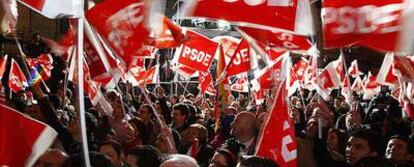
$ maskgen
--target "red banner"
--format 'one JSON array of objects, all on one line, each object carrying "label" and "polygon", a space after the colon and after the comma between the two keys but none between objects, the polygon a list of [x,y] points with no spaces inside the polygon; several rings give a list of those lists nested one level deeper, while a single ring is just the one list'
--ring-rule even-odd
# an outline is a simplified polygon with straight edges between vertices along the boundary
[{"label": "red banner", "polygon": [[397,48],[397,38],[402,28],[401,24],[402,20],[403,0],[372,0],[368,1],[348,0],[323,0],[322,16],[324,40],[325,48],[338,48],[347,47],[353,45],[359,45],[368,47],[382,51],[395,51]]},{"label": "red banner", "polygon": [[183,65],[185,65],[199,71],[204,72],[208,72],[208,70],[213,60],[218,44],[212,41],[206,37],[192,31],[187,31],[186,35],[188,36],[189,40],[183,43],[180,50],[178,50],[176,54],[179,54],[179,57],[178,62]]},{"label": "red banner", "polygon": [[162,31],[161,33],[155,36],[155,44],[154,44],[156,48],[168,48],[177,47],[185,40],[184,35],[182,32],[182,28],[172,22],[171,20],[164,16],[163,20]]},{"label": "red banner", "polygon": [[295,29],[295,25],[297,6],[298,0],[204,0],[202,1],[198,1],[193,11],[192,15],[197,16],[216,19],[221,19],[229,21],[249,23],[253,24],[262,25],[284,29],[294,31]]},{"label": "red banner", "polygon": [[279,166],[284,167],[296,167],[297,163],[297,148],[295,140],[294,126],[289,121],[288,109],[288,105],[286,101],[287,94],[285,86],[286,83],[281,85],[281,88],[277,89],[278,93],[274,102],[270,117],[264,128],[257,150],[257,155],[266,157],[271,159],[275,161]]},{"label": "red banner", "polygon": [[199,81],[200,87],[200,93],[203,94],[205,93],[210,84],[212,84],[212,79],[211,74],[207,73],[200,73],[198,81]]},{"label": "red banner", "polygon": [[278,50],[308,50],[312,45],[308,37],[286,32],[268,30],[248,27],[239,27],[239,29],[254,39],[258,41],[262,44],[269,47],[274,48]]},{"label": "red banner", "polygon": [[249,46],[248,42],[242,39],[242,40],[236,50],[235,50],[233,55],[229,63],[226,68],[227,76],[232,76],[245,72],[249,71],[251,69],[250,60]]},{"label": "red banner", "polygon": [[28,82],[24,74],[18,64],[13,58],[11,61],[11,68],[10,70],[8,83],[11,90],[16,93],[21,90],[23,90],[25,86],[28,86]]},{"label": "red banner", "polygon": [[143,44],[148,38],[149,33],[144,24],[145,18],[144,13],[145,3],[135,0],[124,0],[120,1],[114,0],[107,0],[98,4],[86,13],[86,17],[93,27],[97,30],[99,34],[103,36],[110,45],[123,60],[127,63],[129,63],[132,56],[140,55],[142,51]]}]

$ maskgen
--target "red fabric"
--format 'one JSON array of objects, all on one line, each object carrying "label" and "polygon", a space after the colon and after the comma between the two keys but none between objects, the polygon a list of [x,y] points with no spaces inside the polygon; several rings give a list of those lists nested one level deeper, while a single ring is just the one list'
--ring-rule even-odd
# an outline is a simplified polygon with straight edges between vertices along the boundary
[{"label": "red fabric", "polygon": [[8,57],[8,55],[3,56],[5,57],[0,57],[0,63],[1,61],[0,66],[0,79],[3,77],[5,70]]},{"label": "red fabric", "polygon": [[[359,45],[369,47],[381,51],[395,51],[396,49],[397,39],[401,29],[403,2],[402,0],[367,0],[363,1],[355,0],[325,0],[323,3],[322,13],[324,44],[326,48],[335,48],[348,47],[352,45]],[[384,18],[390,18],[385,21]]]},{"label": "red fabric", "polygon": [[177,47],[185,40],[184,35],[182,32],[182,28],[177,25],[174,24],[171,20],[164,16],[163,21],[163,25],[161,34],[158,34],[155,38],[155,44],[154,44],[156,48],[168,48]]},{"label": "red fabric", "polygon": [[211,74],[207,73],[200,73],[198,81],[199,81],[200,87],[200,93],[204,94],[206,91],[209,85],[212,84],[212,79]]},{"label": "red fabric", "polygon": [[279,166],[284,167],[296,167],[297,161],[297,148],[295,140],[294,126],[289,122],[288,109],[288,105],[286,99],[287,94],[285,86],[286,82],[278,89],[278,93],[274,102],[272,110],[268,121],[265,126],[262,134],[261,139],[257,147],[257,155],[265,157],[274,160]]},{"label": "red fabric", "polygon": [[11,64],[11,68],[10,70],[8,83],[11,90],[16,93],[21,90],[23,90],[25,86],[28,86],[28,82],[24,74],[18,64],[14,59],[12,59]]},{"label": "red fabric", "polygon": [[203,1],[199,1],[194,9],[193,15],[198,16],[216,19],[221,19],[229,21],[250,23],[269,26],[294,31],[295,25],[297,6],[298,0],[289,1],[288,6],[274,5],[270,5],[275,0],[261,1],[255,1],[245,2],[248,0],[238,0],[230,2],[222,0],[205,0]]},{"label": "red fabric", "polygon": [[204,72],[208,72],[208,70],[214,58],[214,57],[218,44],[212,41],[206,37],[192,31],[187,31],[186,35],[189,39],[189,40],[183,43],[181,48],[182,49],[177,51],[179,56],[178,62],[183,65],[185,65],[194,69],[198,71]]},{"label": "red fabric", "polygon": [[[274,85],[274,78],[277,78],[280,72],[282,65],[282,59],[280,59],[275,62],[275,64],[270,68],[266,68],[262,70],[261,74],[263,75],[259,76],[258,81],[260,85],[260,89],[271,89]],[[276,76],[273,76],[274,75]]]},{"label": "red fabric", "polygon": [[[33,145],[37,142],[39,137],[45,130],[47,126],[12,109],[0,103],[0,166],[20,167],[25,166],[26,163],[33,164],[37,157],[29,157],[35,152],[43,153],[49,145],[53,142],[54,138],[48,138],[49,142],[42,141],[42,148],[37,148],[37,150],[33,150]],[[54,133],[56,137],[56,132],[51,131],[50,133]]]},{"label": "red fabric", "polygon": [[414,62],[410,57],[394,56],[394,64],[395,72],[399,74],[403,79],[411,80],[414,79]]},{"label": "red fabric", "polygon": [[236,81],[232,84],[230,88],[232,91],[241,92],[246,92],[247,94],[248,90],[248,81],[247,74],[241,75],[237,76],[237,77]]},{"label": "red fabric", "polygon": [[227,66],[226,69],[227,76],[232,76],[245,72],[249,71],[251,69],[250,60],[250,55],[248,42],[242,39],[242,40],[235,51],[230,60],[230,61]]},{"label": "red fabric", "polygon": [[45,3],[45,0],[18,0],[20,1],[24,3],[25,3],[31,7],[36,9],[40,11],[42,11],[43,7]]},{"label": "red fabric", "polygon": [[247,27],[239,27],[242,31],[253,38],[266,46],[280,50],[308,50],[312,45],[312,44],[309,39],[305,36],[296,35],[291,33],[285,32],[268,30],[255,28]]},{"label": "red fabric", "polygon": [[142,51],[144,42],[148,42],[149,31],[145,27],[144,23],[145,19],[145,6],[144,2],[135,0],[124,0],[120,1],[116,0],[107,0],[98,4],[86,13],[86,17],[91,24],[97,31],[101,35],[102,35],[116,53],[129,65],[132,56],[140,55]]}]

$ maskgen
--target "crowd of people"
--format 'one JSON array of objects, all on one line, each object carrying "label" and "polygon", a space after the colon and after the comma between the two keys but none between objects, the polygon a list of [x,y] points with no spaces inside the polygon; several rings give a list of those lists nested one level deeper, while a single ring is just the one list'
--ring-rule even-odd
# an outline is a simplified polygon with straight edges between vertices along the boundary
[{"label": "crowd of people", "polygon": [[[174,166],[229,167],[271,167],[278,166],[275,161],[255,155],[259,138],[272,109],[272,96],[268,95],[264,103],[257,105],[251,96],[244,94],[230,95],[225,109],[220,112],[220,117],[214,117],[215,96],[207,97],[190,93],[177,95],[166,91],[162,86],[156,86],[153,92],[143,89],[134,88],[126,83],[125,89],[102,90],[114,111],[110,114],[90,105],[86,105],[86,119],[87,141],[89,148],[89,157],[93,166],[140,167]],[[329,100],[323,100],[315,91],[301,90],[289,98],[289,116],[295,127],[295,140],[297,144],[297,163],[299,167],[384,166],[410,167],[414,165],[414,121],[406,117],[398,101],[391,97],[388,89],[382,89],[373,99],[363,100],[357,95],[353,95],[352,104],[346,103],[343,96],[331,93]],[[58,132],[58,137],[52,146],[38,160],[34,166],[84,166],[82,150],[82,141],[78,101],[80,97],[88,101],[87,96],[79,96],[75,82],[64,84],[64,77],[65,70],[64,61],[54,61],[61,64],[56,64],[52,72],[52,78],[46,82],[50,88],[50,93],[45,93],[40,81],[30,87],[13,95],[8,104],[23,113],[48,124]]]}]

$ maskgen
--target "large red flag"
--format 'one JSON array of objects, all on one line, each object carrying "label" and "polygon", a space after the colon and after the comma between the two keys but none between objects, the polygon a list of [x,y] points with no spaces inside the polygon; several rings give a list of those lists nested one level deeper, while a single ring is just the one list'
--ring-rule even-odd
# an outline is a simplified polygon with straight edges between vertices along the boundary
[{"label": "large red flag", "polygon": [[[256,155],[263,156],[269,158],[275,161],[279,166],[284,167],[296,167],[297,163],[297,148],[296,143],[294,139],[295,135],[294,131],[294,127],[289,119],[288,110],[286,82],[286,75],[289,71],[286,67],[282,67],[280,77],[276,77],[274,81],[281,83],[277,84],[276,95],[274,102],[273,107],[271,111],[270,116],[259,139],[260,139],[257,146],[257,150]],[[288,66],[288,62],[284,61],[284,66]]]},{"label": "large red flag", "polygon": [[51,128],[43,123],[38,121],[0,103],[0,166],[20,167],[27,166],[32,166],[36,162],[37,158],[41,156],[49,147],[53,142],[57,135],[56,131]]},{"label": "large red flag", "polygon": [[404,4],[403,5],[403,0],[372,0],[368,1],[348,0],[323,0],[322,16],[324,40],[325,48],[335,48],[348,47],[352,45],[360,45],[383,51],[396,51],[398,46],[398,38],[403,28],[402,24]]},{"label": "large red flag", "polygon": [[24,87],[28,86],[28,82],[25,76],[17,62],[13,59],[11,61],[11,68],[10,70],[8,84],[11,90],[16,93],[17,92],[24,89]]},{"label": "large red flag", "polygon": [[144,14],[145,10],[145,4],[143,1],[131,0],[124,0],[120,1],[116,0],[106,0],[96,5],[86,13],[86,17],[91,24],[97,31],[110,45],[119,56],[129,65],[132,56],[142,55],[143,45],[148,40],[149,32],[145,26],[145,20],[146,18]]},{"label": "large red flag", "polygon": [[212,41],[206,37],[202,35],[192,31],[188,30],[186,34],[189,39],[189,40],[183,43],[179,50],[176,51],[176,55],[178,55],[178,62],[183,65],[185,65],[194,69],[198,71],[205,72],[207,72],[213,60],[218,44]]},{"label": "large red flag", "polygon": [[17,0],[20,2],[35,11],[48,18],[53,19],[65,17],[80,17],[81,9],[83,5],[81,0],[58,0],[60,1],[54,0]]},{"label": "large red flag", "polygon": [[205,0],[203,1],[189,1],[195,3],[189,4],[190,8],[186,7],[189,9],[188,14],[195,16],[232,21],[232,22],[247,23],[255,25],[261,25],[283,29],[293,31],[295,31],[297,18],[296,17],[297,14],[298,0]]}]

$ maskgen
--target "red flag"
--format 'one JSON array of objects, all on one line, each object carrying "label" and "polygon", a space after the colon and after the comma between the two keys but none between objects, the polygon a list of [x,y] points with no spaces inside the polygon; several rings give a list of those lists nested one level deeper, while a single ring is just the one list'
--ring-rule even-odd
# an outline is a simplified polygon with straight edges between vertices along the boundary
[{"label": "red flag", "polygon": [[167,17],[163,16],[163,22],[162,29],[160,34],[155,34],[155,41],[154,46],[157,48],[167,48],[178,47],[185,39],[182,28],[175,24],[169,19]]},{"label": "red flag", "polygon": [[380,92],[380,86],[377,82],[377,80],[375,76],[371,74],[370,70],[367,77],[367,78],[363,84],[364,86],[364,93],[363,98],[364,100],[369,99],[370,99],[376,95]]},{"label": "red flag", "polygon": [[295,135],[294,131],[294,127],[289,119],[288,110],[287,96],[286,83],[287,85],[286,74],[290,71],[285,71],[290,64],[284,61],[284,66],[280,75],[275,81],[279,83],[276,89],[276,94],[273,106],[268,121],[267,121],[263,131],[259,137],[259,142],[257,146],[257,150],[256,154],[274,160],[279,166],[284,167],[295,167],[297,164],[297,148],[296,143],[294,139]]},{"label": "red flag", "polygon": [[260,105],[264,103],[266,97],[266,93],[268,89],[260,89],[256,92],[253,93],[255,94],[253,94],[256,105]]},{"label": "red flag", "polygon": [[145,13],[145,2],[134,0],[124,0],[120,1],[114,0],[106,0],[96,5],[86,13],[86,18],[97,31],[109,44],[122,59],[129,65],[132,56],[140,55],[144,43],[148,38],[149,33],[144,24],[145,18],[144,11]]},{"label": "red flag", "polygon": [[24,74],[18,64],[13,58],[11,61],[11,68],[10,70],[8,83],[11,90],[16,93],[19,91],[24,89],[24,87],[28,86],[28,82]]},{"label": "red flag", "polygon": [[296,35],[292,33],[262,29],[247,27],[239,27],[239,29],[254,39],[267,46],[278,50],[300,50],[305,51],[309,49],[312,45],[310,41],[307,36]]},{"label": "red flag", "polygon": [[[40,77],[44,80],[48,80],[51,76],[51,71],[53,68],[53,59],[50,54],[42,54],[37,58],[27,58],[27,62],[30,69],[33,70],[31,75],[32,79],[32,80],[41,79],[37,77]],[[36,81],[31,81],[31,83],[35,82]]]},{"label": "red flag", "polygon": [[198,81],[200,85],[199,84],[200,93],[203,94],[204,94],[209,86],[210,85],[212,85],[212,79],[211,74],[207,73],[200,73],[198,80]]},{"label": "red flag", "polygon": [[352,76],[354,78],[358,77],[359,75],[363,75],[363,73],[359,71],[359,69],[358,64],[356,59],[353,61],[352,61],[351,65],[348,70],[350,76]]},{"label": "red flag", "polygon": [[232,56],[227,66],[225,71],[227,75],[228,76],[232,76],[245,72],[249,71],[251,68],[250,59],[250,55],[249,46],[247,42],[243,38]]},{"label": "red flag", "polygon": [[[255,74],[255,80],[257,80],[260,86],[260,89],[270,89],[274,86],[275,86],[274,78],[276,77],[277,78],[280,72],[282,65],[282,60],[284,56],[281,56],[273,62],[275,64],[271,64],[270,67],[267,67],[256,73],[258,74]],[[285,56],[289,56],[287,55],[285,54]],[[273,76],[274,75],[276,76]]]},{"label": "red flag", "polygon": [[198,73],[197,72],[197,71],[192,68],[185,65],[178,65],[178,67],[173,67],[173,70],[177,73],[184,77],[185,78],[189,79],[193,77],[196,77]]},{"label": "red flag", "polygon": [[299,60],[292,65],[290,73],[289,84],[288,95],[290,96],[294,94],[298,88],[300,88],[303,84],[305,72],[309,65],[309,61],[306,58],[302,57]]},{"label": "red flag", "polygon": [[395,70],[394,72],[403,79],[406,80],[414,80],[414,60],[412,57],[394,56],[394,66]]},{"label": "red flag", "polygon": [[316,47],[317,46],[313,46],[310,50],[310,62],[308,67],[305,71],[304,78],[304,87],[308,89],[313,90],[315,89],[315,85],[317,76],[318,66],[317,58],[319,54],[319,52]]},{"label": "red flag", "polygon": [[394,87],[398,84],[398,79],[394,74],[393,64],[394,62],[394,58],[393,54],[389,53],[387,53],[384,58],[383,62],[379,71],[377,75],[377,80],[376,82],[380,84],[389,86]]},{"label": "red flag", "polygon": [[190,11],[189,15],[204,17],[208,18],[219,19],[236,22],[240,22],[253,24],[258,25],[262,25],[284,29],[288,30],[295,31],[296,11],[297,11],[298,1],[296,0],[269,0],[265,1],[263,0],[259,1],[237,0],[224,0],[210,0],[206,1],[195,1],[194,8]]},{"label": "red flag", "polygon": [[332,0],[323,1],[322,15],[324,42],[325,47],[330,48],[335,48],[348,47],[352,45],[360,45],[383,51],[397,51],[397,46],[399,33],[403,29],[402,24],[402,16],[404,7],[403,0],[388,0],[366,1],[333,0]]},{"label": "red flag", "polygon": [[213,40],[213,41],[222,45],[225,56],[226,63],[230,61],[231,57],[233,56],[236,51],[237,47],[239,46],[240,40],[234,37],[228,35],[224,35],[222,36],[217,36],[211,39]]},{"label": "red flag", "polygon": [[81,9],[83,5],[81,0],[65,0],[61,1],[51,0],[17,0],[28,7],[44,16],[49,18],[52,19],[60,18],[69,16],[70,17],[80,17]]},{"label": "red flag", "polygon": [[236,80],[232,84],[230,87],[230,88],[232,91],[241,92],[247,93],[248,91],[248,81],[247,74],[243,74],[236,76]]},{"label": "red flag", "polygon": [[36,161],[49,147],[53,142],[57,135],[56,131],[51,128],[43,123],[38,121],[0,103],[0,162],[0,166],[8,166],[12,167],[25,166],[32,166]]},{"label": "red flag", "polygon": [[332,89],[339,87],[341,83],[340,78],[337,71],[337,62],[333,61],[334,62],[330,62],[325,68],[318,76],[316,80],[316,88],[318,92],[325,100],[328,99],[329,94]]},{"label": "red flag", "polygon": [[188,36],[189,40],[183,43],[181,47],[176,51],[176,55],[178,55],[178,62],[183,65],[185,65],[194,69],[195,70],[203,72],[208,72],[208,70],[213,60],[218,44],[212,41],[206,37],[202,35],[192,31],[187,31],[186,35]]}]

